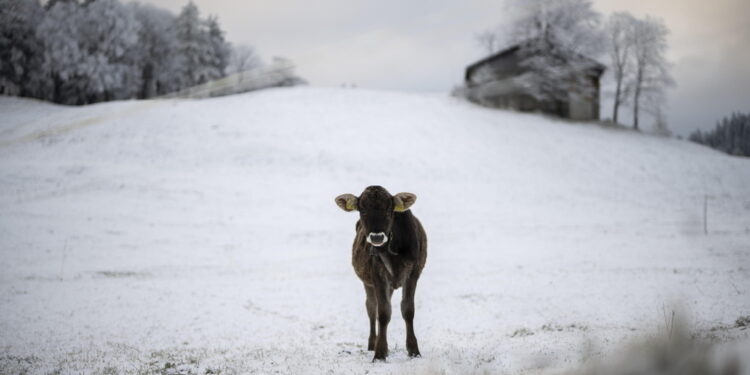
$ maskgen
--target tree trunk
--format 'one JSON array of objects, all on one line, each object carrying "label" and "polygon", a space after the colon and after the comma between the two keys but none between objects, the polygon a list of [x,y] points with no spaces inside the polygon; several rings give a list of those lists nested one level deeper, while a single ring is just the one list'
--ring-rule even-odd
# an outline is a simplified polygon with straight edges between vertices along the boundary
[{"label": "tree trunk", "polygon": [[643,68],[639,66],[636,77],[634,98],[633,125],[635,130],[639,129],[638,117],[639,115],[639,104],[641,88],[643,81]]},{"label": "tree trunk", "polygon": [[616,90],[614,99],[613,118],[613,123],[617,124],[618,122],[618,113],[620,102],[621,82],[621,78],[618,78],[617,81]]},{"label": "tree trunk", "polygon": [[52,98],[53,97],[52,101],[56,103],[61,103],[62,99],[62,93],[61,95],[62,87],[62,81],[58,74],[56,73],[54,74],[53,85],[54,85]]},{"label": "tree trunk", "polygon": [[638,123],[639,107],[639,103],[640,87],[636,87],[634,99],[633,123],[634,129],[637,130],[639,129]]},{"label": "tree trunk", "polygon": [[153,64],[149,62],[144,67],[142,71],[142,85],[140,94],[140,98],[143,99],[150,98],[156,96],[154,72],[154,68]]}]

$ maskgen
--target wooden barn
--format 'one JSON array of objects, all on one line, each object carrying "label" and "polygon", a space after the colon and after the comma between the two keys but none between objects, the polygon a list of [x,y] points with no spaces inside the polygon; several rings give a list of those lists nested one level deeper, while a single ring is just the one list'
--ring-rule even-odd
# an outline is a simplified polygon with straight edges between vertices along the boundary
[{"label": "wooden barn", "polygon": [[[465,89],[467,98],[482,105],[499,108],[508,108],[523,111],[539,111],[564,118],[587,121],[599,119],[600,103],[600,78],[605,70],[605,66],[587,57],[576,55],[575,65],[581,69],[574,70],[576,76],[566,81],[565,87],[559,87],[563,94],[556,95],[556,99],[539,99],[540,86],[549,83],[528,78],[534,74],[523,62],[539,52],[526,45],[515,45],[485,58],[467,67],[465,73]],[[558,58],[545,61],[557,61],[561,64],[569,63]]]}]

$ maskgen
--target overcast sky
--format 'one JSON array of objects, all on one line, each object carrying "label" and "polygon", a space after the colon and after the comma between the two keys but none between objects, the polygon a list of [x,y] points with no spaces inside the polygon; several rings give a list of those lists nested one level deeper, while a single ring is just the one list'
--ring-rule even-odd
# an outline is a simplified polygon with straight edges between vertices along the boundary
[{"label": "overcast sky", "polygon": [[[194,0],[203,15],[217,15],[229,42],[252,45],[266,61],[275,56],[287,57],[297,64],[299,74],[314,86],[334,86],[355,83],[358,87],[410,91],[447,91],[461,82],[464,66],[484,56],[473,38],[479,31],[504,23],[507,10],[502,0],[388,0],[366,1],[340,0],[258,0],[246,1],[224,0]],[[615,11],[628,11],[637,16],[652,15],[663,19],[671,31],[669,56],[677,86],[670,91],[667,113],[670,128],[676,133],[684,135],[699,127],[711,128],[719,118],[734,111],[750,112],[750,0],[653,0],[639,3],[629,0],[594,0],[594,7],[605,15]],[[188,0],[143,0],[177,13]],[[602,118],[611,117],[611,105],[604,98]],[[631,116],[628,112],[624,120],[629,122]]]}]

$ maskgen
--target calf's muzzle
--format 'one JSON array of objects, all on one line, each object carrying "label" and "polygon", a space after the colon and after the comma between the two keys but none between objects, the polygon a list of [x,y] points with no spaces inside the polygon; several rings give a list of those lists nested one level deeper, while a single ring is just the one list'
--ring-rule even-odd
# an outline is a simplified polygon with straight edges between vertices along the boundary
[{"label": "calf's muzzle", "polygon": [[388,236],[383,232],[379,232],[381,233],[369,233],[367,237],[367,242],[377,247],[377,246],[381,246],[387,242],[388,240]]}]

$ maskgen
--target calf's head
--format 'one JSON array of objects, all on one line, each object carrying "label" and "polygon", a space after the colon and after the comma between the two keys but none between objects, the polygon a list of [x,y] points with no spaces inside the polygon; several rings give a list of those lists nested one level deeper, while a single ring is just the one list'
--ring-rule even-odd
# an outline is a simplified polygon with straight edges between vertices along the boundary
[{"label": "calf's head", "polygon": [[385,245],[388,241],[394,219],[395,212],[402,212],[408,210],[416,200],[416,195],[409,193],[399,193],[393,196],[384,188],[380,186],[368,186],[359,197],[349,194],[343,194],[338,196],[335,200],[337,205],[345,211],[359,211],[361,224],[367,234],[366,241],[374,246],[379,247]]}]

